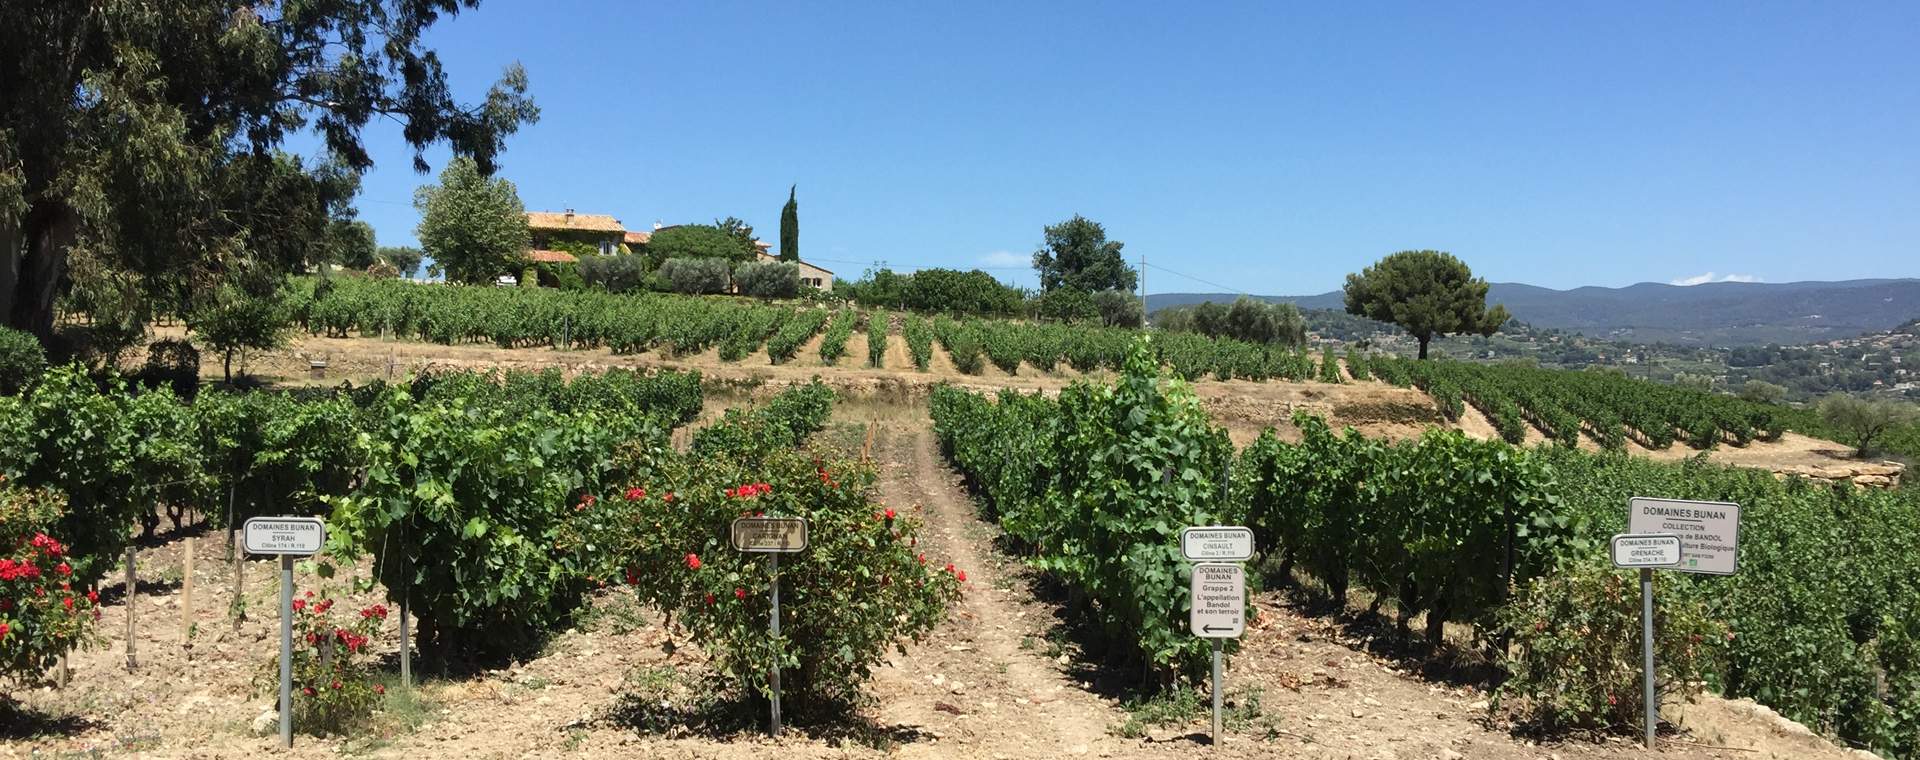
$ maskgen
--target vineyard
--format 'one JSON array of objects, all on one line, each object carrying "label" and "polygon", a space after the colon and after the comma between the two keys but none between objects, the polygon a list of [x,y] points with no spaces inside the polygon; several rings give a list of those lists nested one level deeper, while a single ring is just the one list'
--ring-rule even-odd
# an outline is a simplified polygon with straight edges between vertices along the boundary
[{"label": "vineyard", "polygon": [[[1415,441],[1393,443],[1335,432],[1309,415],[1295,420],[1305,439],[1289,444],[1269,434],[1234,455],[1180,382],[1158,379],[1150,358],[1141,351],[1115,387],[1075,385],[1055,399],[1004,392],[996,399],[951,388],[939,389],[931,409],[943,449],[1033,564],[1089,601],[1080,609],[1121,653],[1170,675],[1194,673],[1194,640],[1180,635],[1186,619],[1176,531],[1187,524],[1246,524],[1254,530],[1278,582],[1307,577],[1337,600],[1362,591],[1376,610],[1390,604],[1402,629],[1423,616],[1427,641],[1439,642],[1449,622],[1470,626],[1473,639],[1500,655],[1510,678],[1501,694],[1506,709],[1542,725],[1623,726],[1639,711],[1634,642],[1637,599],[1604,562],[1604,541],[1623,527],[1627,499],[1635,495],[1734,501],[1746,508],[1740,574],[1725,578],[1675,575],[1661,604],[1663,683],[1702,682],[1729,696],[1750,696],[1812,726],[1895,758],[1920,752],[1920,639],[1910,610],[1920,609],[1920,583],[1909,559],[1920,551],[1920,504],[1911,490],[1839,489],[1699,463],[1667,464],[1560,448],[1522,449],[1438,429]],[[1436,374],[1430,382],[1485,387],[1479,375]],[[1595,639],[1600,630],[1621,632],[1609,642]]]},{"label": "vineyard", "polygon": [[[404,282],[343,278],[319,285],[307,280],[290,303],[296,320],[314,334],[405,337],[445,344],[602,348],[620,354],[652,352],[668,360],[708,350],[722,364],[739,364],[763,349],[770,364],[789,363],[817,340],[818,365],[929,372],[939,350],[961,375],[981,375],[991,367],[1004,376],[1118,372],[1138,330],[962,317],[666,295],[630,296],[574,291],[412,285]],[[1442,418],[1457,424],[1469,407],[1483,415],[1501,439],[1517,444],[1543,440],[1573,448],[1665,450],[1679,443],[1696,450],[1777,441],[1786,429],[1828,437],[1840,436],[1808,411],[1632,378],[1614,372],[1550,370],[1517,363],[1487,364],[1453,361],[1421,361],[1348,349],[1343,356],[1185,333],[1155,333],[1150,349],[1156,362],[1184,380],[1235,380],[1330,384],[1378,381],[1427,393]],[[867,356],[843,363],[855,332],[864,333]],[[900,367],[888,367],[886,347],[895,339],[905,345]]]}]

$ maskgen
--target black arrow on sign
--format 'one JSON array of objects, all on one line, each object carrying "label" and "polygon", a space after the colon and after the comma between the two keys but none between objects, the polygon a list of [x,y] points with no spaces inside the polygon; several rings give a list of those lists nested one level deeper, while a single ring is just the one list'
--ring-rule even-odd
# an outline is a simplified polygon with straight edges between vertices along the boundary
[{"label": "black arrow on sign", "polygon": [[1211,633],[1217,631],[1230,631],[1234,629],[1231,627],[1216,627],[1209,625],[1203,625],[1202,631],[1205,633]]}]

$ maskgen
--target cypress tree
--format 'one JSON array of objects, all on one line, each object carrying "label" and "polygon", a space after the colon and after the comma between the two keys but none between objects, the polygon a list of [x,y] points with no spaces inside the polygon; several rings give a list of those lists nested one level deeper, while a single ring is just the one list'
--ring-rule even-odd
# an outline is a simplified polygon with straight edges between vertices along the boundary
[{"label": "cypress tree", "polygon": [[780,226],[780,244],[778,258],[783,261],[798,261],[798,229],[797,206],[795,195],[798,186],[790,187],[790,196],[782,211]]}]

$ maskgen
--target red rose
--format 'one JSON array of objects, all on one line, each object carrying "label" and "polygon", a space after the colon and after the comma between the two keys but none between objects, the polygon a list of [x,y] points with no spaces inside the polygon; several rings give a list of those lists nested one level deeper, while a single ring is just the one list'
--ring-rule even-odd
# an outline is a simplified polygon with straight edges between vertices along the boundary
[{"label": "red rose", "polygon": [[709,593],[704,596],[705,603],[709,606],[714,605],[716,601],[715,595]]},{"label": "red rose", "polygon": [[55,567],[55,568],[59,575],[63,576],[67,576],[71,575],[72,569],[67,563],[62,562]]},{"label": "red rose", "polygon": [[86,595],[89,601],[89,602],[97,604],[99,600],[99,595],[97,590],[89,590]]},{"label": "red rose", "polygon": [[342,683],[336,680],[331,683],[331,688],[337,690],[342,688]]},{"label": "red rose", "polygon": [[305,610],[306,603],[304,599],[296,599],[292,601],[292,608],[295,612],[299,612]]},{"label": "red rose", "polygon": [[687,566],[690,570],[699,570],[702,564],[700,558],[695,553],[690,553],[686,555],[685,562]]},{"label": "red rose", "polygon": [[592,507],[597,501],[595,495],[590,493],[582,495],[582,503],[588,507]]},{"label": "red rose", "polygon": [[884,510],[884,515],[886,520],[891,521],[895,519],[896,515],[895,510],[889,507]]},{"label": "red rose", "polygon": [[945,566],[945,571],[950,573],[954,573],[956,568],[953,564],[950,563]]},{"label": "red rose", "polygon": [[663,501],[670,503],[675,500],[675,494],[672,492],[667,492],[663,497]]},{"label": "red rose", "polygon": [[384,685],[378,684],[373,685],[373,691],[377,694],[385,694],[386,691]]},{"label": "red rose", "polygon": [[926,564],[926,560],[923,552],[922,554],[917,555],[916,559],[919,564],[924,565]]},{"label": "red rose", "polygon": [[302,690],[303,695],[311,697],[315,695],[316,693],[314,689],[310,687],[303,687]]},{"label": "red rose", "polygon": [[0,639],[6,638],[10,632],[10,626],[3,622],[0,622]]},{"label": "red rose", "polygon": [[747,595],[744,588],[736,587],[735,592],[736,599],[743,600],[745,599]]},{"label": "red rose", "polygon": [[628,501],[637,501],[646,498],[646,493],[643,489],[636,487],[628,489],[625,493],[625,499]]},{"label": "red rose", "polygon": [[74,601],[73,597],[70,596],[63,598],[63,605],[67,610],[71,611],[74,605]]},{"label": "red rose", "polygon": [[968,579],[964,570],[956,571],[956,577],[958,581],[964,582]]}]

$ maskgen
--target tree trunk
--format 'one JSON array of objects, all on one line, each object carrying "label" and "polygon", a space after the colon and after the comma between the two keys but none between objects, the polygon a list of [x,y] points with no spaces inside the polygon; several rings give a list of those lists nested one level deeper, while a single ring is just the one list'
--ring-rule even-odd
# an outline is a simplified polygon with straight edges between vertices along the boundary
[{"label": "tree trunk", "polygon": [[223,373],[226,384],[231,386],[232,382],[232,360],[234,351],[230,349],[223,353]]},{"label": "tree trunk", "polygon": [[1428,346],[1431,339],[1430,335],[1426,336],[1417,336],[1418,344],[1418,360],[1424,360],[1428,358]]},{"label": "tree trunk", "polygon": [[73,243],[77,233],[77,218],[72,209],[57,201],[42,199],[34,202],[19,223],[0,239],[7,247],[0,255],[0,306],[6,325],[34,335],[46,344],[52,333],[56,287],[64,272],[68,247]]}]

